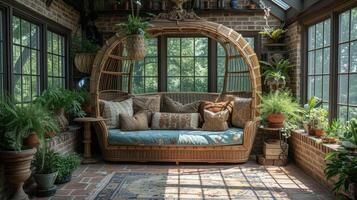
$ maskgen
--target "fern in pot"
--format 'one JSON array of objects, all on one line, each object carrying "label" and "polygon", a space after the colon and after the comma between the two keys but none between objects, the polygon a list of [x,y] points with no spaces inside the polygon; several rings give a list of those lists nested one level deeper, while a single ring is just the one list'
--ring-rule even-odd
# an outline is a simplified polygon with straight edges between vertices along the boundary
[{"label": "fern in pot", "polygon": [[288,59],[284,59],[276,60],[278,59],[273,59],[272,63],[261,61],[259,62],[263,65],[263,69],[264,83],[269,86],[270,90],[270,91],[274,91],[283,89],[285,86],[288,80],[289,75],[288,74],[293,65],[291,65]]},{"label": "fern in pot", "polygon": [[71,181],[73,171],[75,171],[80,165],[81,161],[80,157],[76,154],[71,154],[69,155],[60,155],[58,159],[58,162],[56,167],[58,171],[58,174],[55,183],[58,184],[63,184]]},{"label": "fern in pot", "polygon": [[[144,58],[146,54],[145,38],[147,35],[146,31],[147,29],[150,25],[148,22],[143,20],[139,15],[140,8],[142,4],[141,5],[141,1],[137,0],[130,0],[131,8],[131,13],[128,17],[128,18],[127,22],[118,24],[120,31],[124,33],[126,36],[124,43],[126,51],[126,57],[132,60],[140,60]],[[135,13],[134,3],[136,6],[136,11]]]}]

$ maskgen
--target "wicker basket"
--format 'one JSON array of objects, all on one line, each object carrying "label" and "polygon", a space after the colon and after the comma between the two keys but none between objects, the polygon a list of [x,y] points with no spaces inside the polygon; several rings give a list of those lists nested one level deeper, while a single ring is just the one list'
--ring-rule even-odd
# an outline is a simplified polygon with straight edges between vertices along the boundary
[{"label": "wicker basket", "polygon": [[127,57],[132,60],[141,60],[145,58],[146,52],[145,40],[144,35],[137,34],[135,35],[131,35],[127,36],[124,42],[127,52]]},{"label": "wicker basket", "polygon": [[90,53],[78,53],[80,54],[76,54],[74,60],[75,65],[79,72],[80,71],[82,73],[90,74],[92,70],[92,67],[96,54]]}]

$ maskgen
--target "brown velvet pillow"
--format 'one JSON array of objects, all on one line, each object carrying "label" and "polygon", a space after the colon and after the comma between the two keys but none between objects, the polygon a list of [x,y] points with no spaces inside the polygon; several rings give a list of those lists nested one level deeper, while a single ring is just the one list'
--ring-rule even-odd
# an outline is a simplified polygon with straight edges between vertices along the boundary
[{"label": "brown velvet pillow", "polygon": [[196,101],[192,103],[185,104],[183,105],[182,103],[175,101],[170,98],[165,96],[163,100],[163,107],[162,112],[175,113],[197,113],[200,105],[200,101]]},{"label": "brown velvet pillow", "polygon": [[133,105],[134,113],[140,112],[141,111],[145,111],[147,114],[149,124],[151,121],[151,117],[152,113],[156,112],[160,112],[160,95],[152,95],[150,96],[137,96],[133,97]]},{"label": "brown velvet pillow", "polygon": [[228,110],[224,110],[219,112],[213,112],[208,110],[204,110],[204,119],[205,121],[202,127],[203,130],[210,131],[224,131],[228,129],[228,125],[227,121],[229,117],[229,112]]},{"label": "brown velvet pillow", "polygon": [[147,113],[145,112],[139,112],[133,116],[130,116],[126,114],[120,114],[119,121],[120,119],[121,130],[124,131],[133,131],[146,130],[150,127],[148,127],[148,122]]},{"label": "brown velvet pillow", "polygon": [[245,127],[245,123],[251,120],[251,107],[252,99],[250,98],[240,98],[238,97],[234,99],[234,104],[232,116],[232,122],[231,120],[232,125],[236,127],[243,128]]},{"label": "brown velvet pillow", "polygon": [[214,113],[226,110],[228,110],[229,118],[228,117],[228,122],[232,121],[231,120],[231,116],[233,109],[233,103],[232,101],[218,102],[202,101],[199,107],[199,111],[201,116],[201,120],[202,118],[204,122],[204,110],[206,110],[210,111]]}]

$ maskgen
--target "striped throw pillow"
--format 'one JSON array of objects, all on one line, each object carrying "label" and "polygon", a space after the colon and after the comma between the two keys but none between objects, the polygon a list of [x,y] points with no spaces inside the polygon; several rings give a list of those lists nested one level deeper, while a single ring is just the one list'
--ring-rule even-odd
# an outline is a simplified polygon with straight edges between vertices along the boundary
[{"label": "striped throw pillow", "polygon": [[133,102],[132,98],[119,102],[115,102],[111,101],[100,100],[100,103],[103,104],[103,110],[102,117],[109,120],[106,121],[108,128],[120,128],[120,124],[119,119],[120,114],[125,114],[131,117],[133,116]]}]

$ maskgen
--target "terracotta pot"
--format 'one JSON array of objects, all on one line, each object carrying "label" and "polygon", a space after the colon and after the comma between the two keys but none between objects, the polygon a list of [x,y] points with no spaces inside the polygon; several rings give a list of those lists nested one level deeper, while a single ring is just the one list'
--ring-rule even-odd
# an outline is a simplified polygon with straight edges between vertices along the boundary
[{"label": "terracotta pot", "polygon": [[24,140],[24,145],[28,147],[35,148],[36,148],[40,145],[40,141],[38,136],[37,134],[33,132],[34,133],[30,133],[28,137]]},{"label": "terracotta pot", "polygon": [[80,54],[76,54],[74,59],[74,63],[77,69],[82,73],[89,74],[91,73],[93,64],[96,54],[90,53],[78,53]]},{"label": "terracotta pot", "polygon": [[50,131],[52,132],[46,132],[45,137],[46,138],[52,138],[56,136],[56,132]]},{"label": "terracotta pot", "polygon": [[320,129],[314,129],[315,136],[318,138],[321,138],[324,134],[324,130]]},{"label": "terracotta pot", "polygon": [[31,166],[31,162],[36,151],[36,148],[26,150],[18,151],[0,151],[0,159],[4,165],[4,176],[6,181],[10,184],[10,188],[15,192],[12,194],[10,199],[29,199],[26,193],[24,192],[23,187],[24,182],[30,177],[31,173],[30,166]]},{"label": "terracotta pot", "polygon": [[283,128],[284,126],[284,124],[285,118],[283,114],[271,114],[267,117],[268,125],[271,128]]},{"label": "terracotta pot", "polygon": [[65,116],[64,112],[64,108],[62,108],[58,109],[55,113],[55,117],[59,124],[60,129],[62,130],[60,131],[66,131],[68,129],[69,123],[66,117]]},{"label": "terracotta pot", "polygon": [[308,125],[308,134],[311,136],[315,136],[315,129],[312,128],[311,125]]},{"label": "terracotta pot", "polygon": [[136,60],[143,60],[146,54],[145,40],[144,35],[140,34],[136,34],[134,35],[130,35],[125,38],[124,43],[126,49],[126,53],[128,54],[125,56],[129,58],[127,59]]},{"label": "terracotta pot", "polygon": [[333,137],[325,137],[321,140],[323,140],[323,142],[333,144],[337,142],[337,139]]}]

